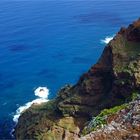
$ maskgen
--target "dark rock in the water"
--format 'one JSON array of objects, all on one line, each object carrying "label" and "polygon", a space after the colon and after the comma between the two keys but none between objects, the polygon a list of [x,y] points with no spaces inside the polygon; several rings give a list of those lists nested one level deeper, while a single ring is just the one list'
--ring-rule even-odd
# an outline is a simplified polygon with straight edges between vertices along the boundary
[{"label": "dark rock in the water", "polygon": [[7,46],[8,49],[12,52],[17,52],[28,51],[32,49],[36,49],[40,47],[41,46],[35,45],[30,45],[26,44],[28,45],[24,44],[14,44],[16,45]]},{"label": "dark rock in the water", "polygon": [[13,46],[8,46],[9,50],[14,52],[25,51],[29,49],[27,46],[23,45],[11,45]]},{"label": "dark rock in the water", "polygon": [[[99,60],[87,73],[83,74],[75,86],[70,86],[68,85],[60,90],[56,98],[46,103],[39,105],[34,105],[32,106],[22,114],[16,127],[16,139],[33,139],[56,140],[77,140],[81,137],[82,131],[85,127],[90,119],[94,116],[98,115],[103,109],[121,105],[125,103],[126,101],[129,102],[134,91],[139,92],[140,86],[140,35],[139,31],[140,27],[140,19],[131,25],[127,28],[121,28],[121,29],[114,38],[105,48]],[[135,135],[138,139],[140,136],[140,131],[139,127],[132,127],[133,124],[130,122],[128,126],[126,121],[125,123],[124,121],[127,132],[121,136],[121,125],[116,129],[112,128],[118,126],[115,125],[104,130],[98,134],[98,130],[94,132],[93,138],[88,135],[80,139],[87,140],[97,139],[102,140],[109,140],[114,136],[110,136],[111,134],[116,135],[115,139],[125,140],[135,138],[131,135]],[[139,111],[133,111],[134,108],[130,108],[130,112],[139,113]],[[115,123],[120,122],[114,118]],[[118,117],[121,123],[122,117]],[[138,117],[137,115],[133,114],[134,117]],[[126,134],[131,133],[130,137]],[[140,105],[136,103],[138,107]],[[110,130],[111,128],[115,131]],[[105,132],[108,136],[104,134]],[[130,131],[128,130],[130,127]]]},{"label": "dark rock in the water", "polygon": [[93,11],[93,12],[85,14],[81,14],[81,15],[74,16],[74,18],[79,20],[80,22],[81,23],[86,24],[91,23],[95,23],[95,21],[98,21],[106,23],[113,26],[114,25],[116,26],[117,25],[121,26],[120,25],[125,23],[125,21],[121,18],[123,17],[120,17],[117,13],[113,12],[114,13],[110,12],[103,11],[97,12]]}]

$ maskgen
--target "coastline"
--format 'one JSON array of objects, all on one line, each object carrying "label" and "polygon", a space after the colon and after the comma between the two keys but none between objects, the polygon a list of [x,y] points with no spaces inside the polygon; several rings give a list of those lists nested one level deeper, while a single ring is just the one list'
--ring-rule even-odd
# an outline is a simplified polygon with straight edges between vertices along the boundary
[{"label": "coastline", "polygon": [[[93,118],[91,117],[96,118],[93,122],[97,123],[94,127],[94,123],[93,124],[91,133],[97,129],[97,133],[104,125],[107,126],[109,122],[100,114],[104,114],[106,111],[110,114],[113,110],[113,115],[125,110],[127,116],[127,109],[129,105],[134,98],[132,97],[139,95],[139,80],[140,80],[138,75],[139,71],[139,58],[140,32],[139,28],[140,18],[138,20],[129,25],[127,28],[121,28],[114,38],[107,44],[99,60],[94,66],[90,68],[88,72],[82,75],[77,83],[73,86],[67,85],[59,91],[57,97],[40,106],[33,105],[27,110],[22,114],[17,125],[15,129],[17,139],[51,139],[49,140],[56,139],[60,140],[65,139],[79,139],[79,136],[82,136],[86,127],[87,122]],[[126,138],[131,130],[132,129],[127,129],[127,133],[125,133],[118,135],[122,140],[125,136]],[[139,106],[139,99],[133,104]],[[128,123],[126,119],[124,123]],[[31,122],[26,119],[29,118]],[[98,118],[102,120],[95,120]],[[99,136],[94,135],[95,138]],[[107,113],[105,116],[108,118]],[[23,121],[25,125],[23,127]],[[137,100],[137,98],[134,99]]]}]

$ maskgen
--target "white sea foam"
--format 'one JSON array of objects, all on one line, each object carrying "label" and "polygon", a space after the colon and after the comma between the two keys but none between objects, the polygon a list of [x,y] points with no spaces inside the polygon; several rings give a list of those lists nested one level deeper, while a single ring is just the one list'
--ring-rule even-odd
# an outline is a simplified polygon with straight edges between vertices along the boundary
[{"label": "white sea foam", "polygon": [[49,94],[49,89],[46,87],[39,87],[34,91],[35,93],[35,95],[41,98],[47,98]]},{"label": "white sea foam", "polygon": [[108,36],[106,37],[104,38],[106,39],[102,39],[101,42],[102,43],[108,44],[113,38],[115,36]]},{"label": "white sea foam", "polygon": [[35,95],[36,96],[40,97],[36,99],[30,102],[29,102],[24,105],[19,107],[16,111],[15,116],[14,114],[13,120],[16,124],[17,123],[20,116],[22,112],[23,112],[27,109],[33,104],[40,104],[48,101],[49,89],[46,87],[39,87],[34,91]]}]

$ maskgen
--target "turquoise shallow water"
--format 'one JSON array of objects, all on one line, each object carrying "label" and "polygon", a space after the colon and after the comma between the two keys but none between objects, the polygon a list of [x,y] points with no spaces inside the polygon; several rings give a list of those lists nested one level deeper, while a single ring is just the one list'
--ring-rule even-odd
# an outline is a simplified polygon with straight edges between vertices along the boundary
[{"label": "turquoise shallow water", "polygon": [[105,44],[101,43],[101,39],[103,39],[107,36],[112,36],[118,31],[121,26],[126,26],[134,20],[136,20],[140,15],[140,1],[72,1],[14,1],[6,0],[8,1],[1,0],[0,3],[0,92],[0,139],[11,139],[9,133],[14,125],[12,119],[15,112],[18,107],[36,98],[34,95],[34,89],[40,86],[47,86],[50,90],[49,99],[54,97],[60,87],[68,83],[74,84],[78,80],[80,75],[88,70],[90,66],[96,62],[101,54]]}]

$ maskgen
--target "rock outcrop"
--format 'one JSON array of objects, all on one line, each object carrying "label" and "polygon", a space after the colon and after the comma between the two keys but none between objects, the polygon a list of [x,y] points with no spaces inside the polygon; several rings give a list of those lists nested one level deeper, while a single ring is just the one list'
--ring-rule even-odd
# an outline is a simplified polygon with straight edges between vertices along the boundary
[{"label": "rock outcrop", "polygon": [[[61,89],[58,94],[56,98],[46,103],[39,105],[33,105],[27,110],[22,114],[16,127],[15,132],[16,138],[20,140],[23,139],[58,140],[79,140],[79,138],[84,139],[90,140],[94,139],[111,140],[111,133],[113,137],[113,135],[118,134],[118,139],[131,139],[131,137],[127,137],[129,133],[139,138],[140,136],[139,131],[140,133],[139,125],[136,129],[132,127],[133,122],[129,122],[130,126],[127,130],[126,134],[121,135],[123,132],[123,125],[121,126],[118,124],[124,123],[124,127],[128,127],[127,122],[123,121],[122,113],[118,114],[118,117],[111,122],[107,124],[105,128],[99,128],[99,130],[95,130],[85,137],[81,137],[84,129],[93,116],[97,116],[103,109],[121,105],[132,100],[130,99],[135,91],[139,94],[140,84],[140,19],[128,26],[128,28],[123,28],[118,32],[114,38],[105,48],[99,60],[87,73],[83,74],[79,80],[76,85],[72,86],[68,85]],[[139,111],[135,111],[133,116],[137,118],[136,114],[140,113]],[[130,107],[130,111],[136,108]],[[93,138],[88,135],[92,134]],[[139,103],[135,104],[139,107]]]}]

